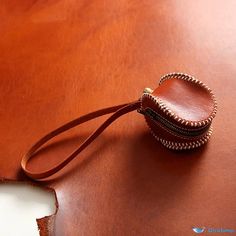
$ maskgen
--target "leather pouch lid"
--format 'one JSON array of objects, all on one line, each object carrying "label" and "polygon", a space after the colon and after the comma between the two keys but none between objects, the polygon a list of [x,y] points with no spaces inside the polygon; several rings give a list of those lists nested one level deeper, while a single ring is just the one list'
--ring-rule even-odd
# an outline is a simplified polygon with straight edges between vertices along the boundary
[{"label": "leather pouch lid", "polygon": [[194,129],[194,128],[198,129],[202,127],[209,126],[216,113],[217,107],[215,97],[213,93],[209,87],[200,81],[191,76],[185,74],[179,73],[172,73],[164,76],[160,80],[159,85],[155,90],[150,93],[144,93],[141,99],[142,103],[141,109],[144,110],[150,108],[155,112],[164,118],[173,123],[183,127]]}]

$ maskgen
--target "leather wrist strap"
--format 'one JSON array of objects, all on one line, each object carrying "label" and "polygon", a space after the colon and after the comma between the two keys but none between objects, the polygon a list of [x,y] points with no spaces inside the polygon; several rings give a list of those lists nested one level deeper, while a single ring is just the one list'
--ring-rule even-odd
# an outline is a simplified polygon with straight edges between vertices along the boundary
[{"label": "leather wrist strap", "polygon": [[[137,110],[140,106],[140,100],[133,102],[116,106],[106,108],[93,112],[89,113],[69,122],[62,126],[49,133],[36,142],[23,157],[21,161],[21,166],[26,175],[33,179],[42,179],[50,176],[56,173],[66,166],[70,162],[107,128],[111,123],[121,116],[132,111]],[[48,170],[40,172],[33,172],[27,169],[27,163],[36,153],[43,145],[54,137],[70,129],[83,123],[96,118],[110,113],[114,113],[103,123],[73,152],[60,163]]]}]

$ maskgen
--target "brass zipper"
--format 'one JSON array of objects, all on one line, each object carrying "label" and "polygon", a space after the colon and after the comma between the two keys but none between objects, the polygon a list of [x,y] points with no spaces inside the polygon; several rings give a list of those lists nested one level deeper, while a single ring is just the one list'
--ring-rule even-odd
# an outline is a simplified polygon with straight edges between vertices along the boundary
[{"label": "brass zipper", "polygon": [[192,130],[184,128],[181,127],[177,125],[166,119],[149,107],[144,110],[139,110],[139,112],[147,116],[153,120],[158,122],[168,129],[169,130],[180,136],[187,137],[194,137],[202,135],[209,129],[210,125],[207,125],[203,127],[196,129],[192,129]]}]

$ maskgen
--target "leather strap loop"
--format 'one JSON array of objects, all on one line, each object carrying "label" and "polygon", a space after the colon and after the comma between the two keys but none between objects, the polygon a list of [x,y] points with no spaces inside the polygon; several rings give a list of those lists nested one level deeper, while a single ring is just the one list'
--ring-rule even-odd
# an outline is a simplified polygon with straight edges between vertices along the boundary
[{"label": "leather strap loop", "polygon": [[[46,178],[56,173],[66,166],[70,162],[107,128],[114,121],[121,116],[132,111],[136,110],[141,107],[139,99],[138,101],[102,109],[94,112],[89,113],[74,120],[69,122],[62,126],[49,133],[36,142],[23,157],[21,161],[21,166],[26,175],[33,179],[41,179]],[[110,113],[114,113],[91,134],[80,146],[60,163],[48,170],[40,172],[33,172],[27,169],[27,163],[36,153],[43,145],[54,137],[70,129],[83,123],[96,118]]]}]

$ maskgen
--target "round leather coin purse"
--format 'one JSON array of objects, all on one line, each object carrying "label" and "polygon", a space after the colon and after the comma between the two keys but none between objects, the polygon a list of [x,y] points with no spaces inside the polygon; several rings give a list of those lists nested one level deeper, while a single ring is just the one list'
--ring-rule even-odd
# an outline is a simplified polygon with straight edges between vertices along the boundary
[{"label": "round leather coin purse", "polygon": [[[33,179],[41,179],[46,178],[56,173],[66,166],[71,161],[93,141],[114,121],[121,116],[127,113],[135,110],[144,115],[146,122],[154,137],[166,147],[175,150],[184,150],[198,147],[206,143],[209,139],[212,133],[212,121],[215,116],[217,108],[215,97],[211,89],[202,82],[191,76],[181,73],[171,73],[162,77],[157,88],[153,90],[146,88],[143,93],[140,99],[133,102],[110,107],[102,109],[89,113],[69,122],[47,134],[35,143],[23,157],[21,163],[22,168],[26,175]],[[27,163],[46,142],[66,131],[76,126],[106,114],[112,114],[109,118],[96,129],[80,146],[61,162],[48,170],[37,172],[33,172],[27,168]]]},{"label": "round leather coin purse", "polygon": [[172,149],[177,150],[192,149],[200,146],[208,141],[212,133],[212,128],[211,123],[216,114],[217,106],[214,94],[209,87],[208,87],[200,81],[191,76],[180,73],[173,73],[163,76],[160,81],[159,85],[155,90],[145,89],[141,99],[141,107],[139,111],[144,115],[147,123],[151,131],[152,135],[166,147]]}]

